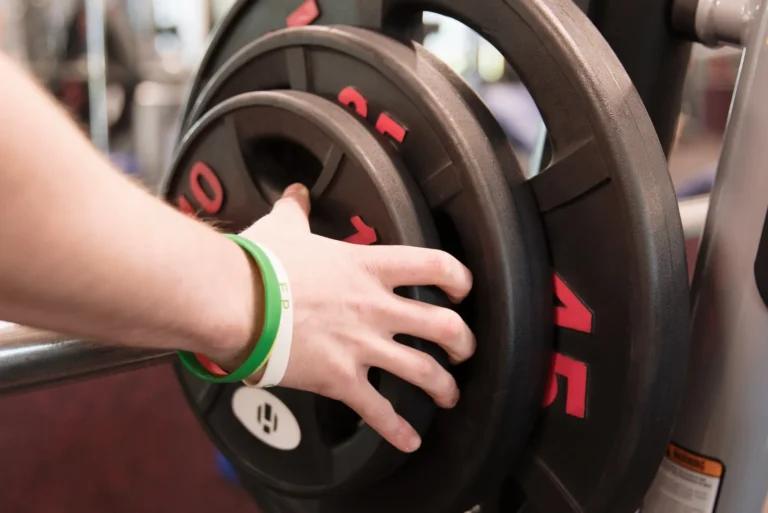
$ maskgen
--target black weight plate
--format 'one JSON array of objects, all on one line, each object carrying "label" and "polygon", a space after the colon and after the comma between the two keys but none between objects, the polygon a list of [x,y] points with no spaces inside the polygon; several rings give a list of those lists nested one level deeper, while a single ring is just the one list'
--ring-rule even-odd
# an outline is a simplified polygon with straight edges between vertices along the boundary
[{"label": "black weight plate", "polygon": [[[552,368],[558,376],[546,399],[554,399],[542,416],[528,462],[515,470],[529,511],[581,511],[618,513],[635,510],[653,477],[668,441],[679,401],[687,351],[687,285],[682,231],[672,188],[661,149],[645,110],[624,70],[599,33],[569,0],[484,0],[476,2],[457,0],[388,0],[366,4],[380,14],[381,30],[387,34],[403,18],[410,21],[416,13],[426,9],[458,18],[499,49],[516,70],[534,98],[547,126],[553,152],[546,169],[529,184],[538,202],[560,288],[555,343],[559,355]],[[357,2],[332,2],[353,9]]]},{"label": "black weight plate", "polygon": [[[536,221],[535,206],[531,198],[520,197],[514,205],[494,147],[509,147],[501,131],[493,136],[480,124],[436,57],[370,31],[321,27],[308,27],[277,32],[243,48],[209,82],[196,103],[192,121],[227,98],[249,91],[291,87],[306,90],[346,104],[390,138],[410,173],[414,175],[432,209],[444,248],[464,260],[475,275],[475,289],[461,311],[479,339],[476,355],[456,372],[463,399],[453,411],[439,411],[421,449],[394,475],[360,492],[323,501],[323,511],[396,511],[415,507],[426,513],[444,511],[459,503],[471,505],[480,493],[478,484],[490,488],[499,484],[508,465],[519,455],[539,408],[550,360],[551,286],[540,226],[528,226]],[[519,183],[523,178],[510,151],[505,164]]]},{"label": "black weight plate", "polygon": [[[185,138],[167,188],[167,197],[185,210],[215,220],[220,227],[237,232],[268,212],[287,184],[300,180],[310,187],[314,202],[310,223],[315,233],[360,243],[378,242],[439,248],[436,231],[423,198],[395,154],[364,123],[336,104],[304,92],[250,92],[224,101],[199,121]],[[308,393],[278,387],[268,392],[238,385],[206,385],[184,372],[184,389],[211,437],[237,467],[276,489],[299,495],[325,494],[385,476],[405,459],[405,455],[394,449],[342,404]],[[423,435],[436,407],[423,391],[382,371],[376,371],[376,386],[399,413]],[[416,287],[405,294],[412,299],[448,305],[434,289]],[[402,341],[430,354],[447,366],[447,357],[435,345],[405,337]]]}]

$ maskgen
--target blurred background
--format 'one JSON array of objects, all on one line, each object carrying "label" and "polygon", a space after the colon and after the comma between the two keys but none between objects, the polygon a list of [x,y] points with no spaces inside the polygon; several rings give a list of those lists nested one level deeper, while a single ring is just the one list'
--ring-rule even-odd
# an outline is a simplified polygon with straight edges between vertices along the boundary
[{"label": "blurred background", "polygon": [[[228,465],[220,459],[188,410],[170,368],[164,366],[0,400],[0,509],[15,513],[154,512],[181,511],[189,513],[236,509],[244,513],[258,510],[233,481]],[[178,117],[187,84],[205,50],[211,30],[235,0],[0,0],[0,43],[2,50],[18,59],[56,96],[93,140],[123,172],[138,176],[151,187],[157,187],[173,153]],[[696,46],[690,63],[677,141],[670,159],[670,171],[681,198],[706,193],[712,185],[742,52]],[[461,23],[427,12],[423,18],[430,28],[424,44],[476,88],[505,130],[525,170],[540,141],[542,123],[533,100],[498,51]]]}]

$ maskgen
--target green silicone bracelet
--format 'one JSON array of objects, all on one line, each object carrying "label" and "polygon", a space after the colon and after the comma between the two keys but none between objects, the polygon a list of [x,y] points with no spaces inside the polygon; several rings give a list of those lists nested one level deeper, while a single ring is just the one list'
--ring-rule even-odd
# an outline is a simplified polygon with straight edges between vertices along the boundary
[{"label": "green silicone bracelet", "polygon": [[282,311],[282,305],[281,292],[277,275],[268,257],[258,245],[247,239],[236,235],[224,235],[236,243],[250,255],[259,267],[264,285],[264,323],[262,332],[257,341],[253,351],[246,361],[236,370],[226,376],[218,376],[208,371],[200,362],[194,353],[183,351],[178,352],[181,361],[187,369],[197,377],[203,380],[214,383],[229,383],[241,381],[260,371],[267,362],[272,351],[281,319]]}]

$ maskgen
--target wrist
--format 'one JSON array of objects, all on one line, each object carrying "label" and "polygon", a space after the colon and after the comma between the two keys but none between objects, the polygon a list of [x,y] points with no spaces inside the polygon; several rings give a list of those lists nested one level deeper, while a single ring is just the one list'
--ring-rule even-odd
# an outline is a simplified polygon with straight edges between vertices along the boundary
[{"label": "wrist", "polygon": [[232,291],[223,298],[215,298],[215,308],[222,321],[213,323],[216,328],[211,330],[203,344],[203,348],[197,351],[207,356],[222,369],[229,372],[241,366],[251,354],[263,328],[264,320],[264,284],[259,268],[238,246],[222,237],[231,255],[226,261],[221,278],[226,284],[225,290]]}]

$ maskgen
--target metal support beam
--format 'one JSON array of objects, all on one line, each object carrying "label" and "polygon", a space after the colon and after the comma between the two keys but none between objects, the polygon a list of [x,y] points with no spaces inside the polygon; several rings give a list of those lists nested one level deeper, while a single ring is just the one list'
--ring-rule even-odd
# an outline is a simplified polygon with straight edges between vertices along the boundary
[{"label": "metal support beam", "polygon": [[746,45],[749,31],[761,6],[762,0],[675,0],[673,10],[673,27],[692,40],[714,47],[725,44],[740,46]]},{"label": "metal support beam", "polygon": [[[754,266],[768,207],[768,174],[764,170],[768,155],[765,133],[768,122],[768,104],[761,100],[768,87],[768,10],[762,7],[747,32],[748,39],[716,181],[712,194],[692,285],[691,357],[683,401],[673,436],[673,442],[694,453],[722,462],[726,468],[724,479],[697,488],[676,475],[680,472],[669,462],[664,463],[647,498],[643,513],[655,513],[682,509],[722,513],[764,511],[768,465],[768,406],[768,381],[765,370],[768,360],[768,310],[757,289]],[[704,497],[691,505],[692,497]],[[719,489],[716,509],[712,504]]]}]

